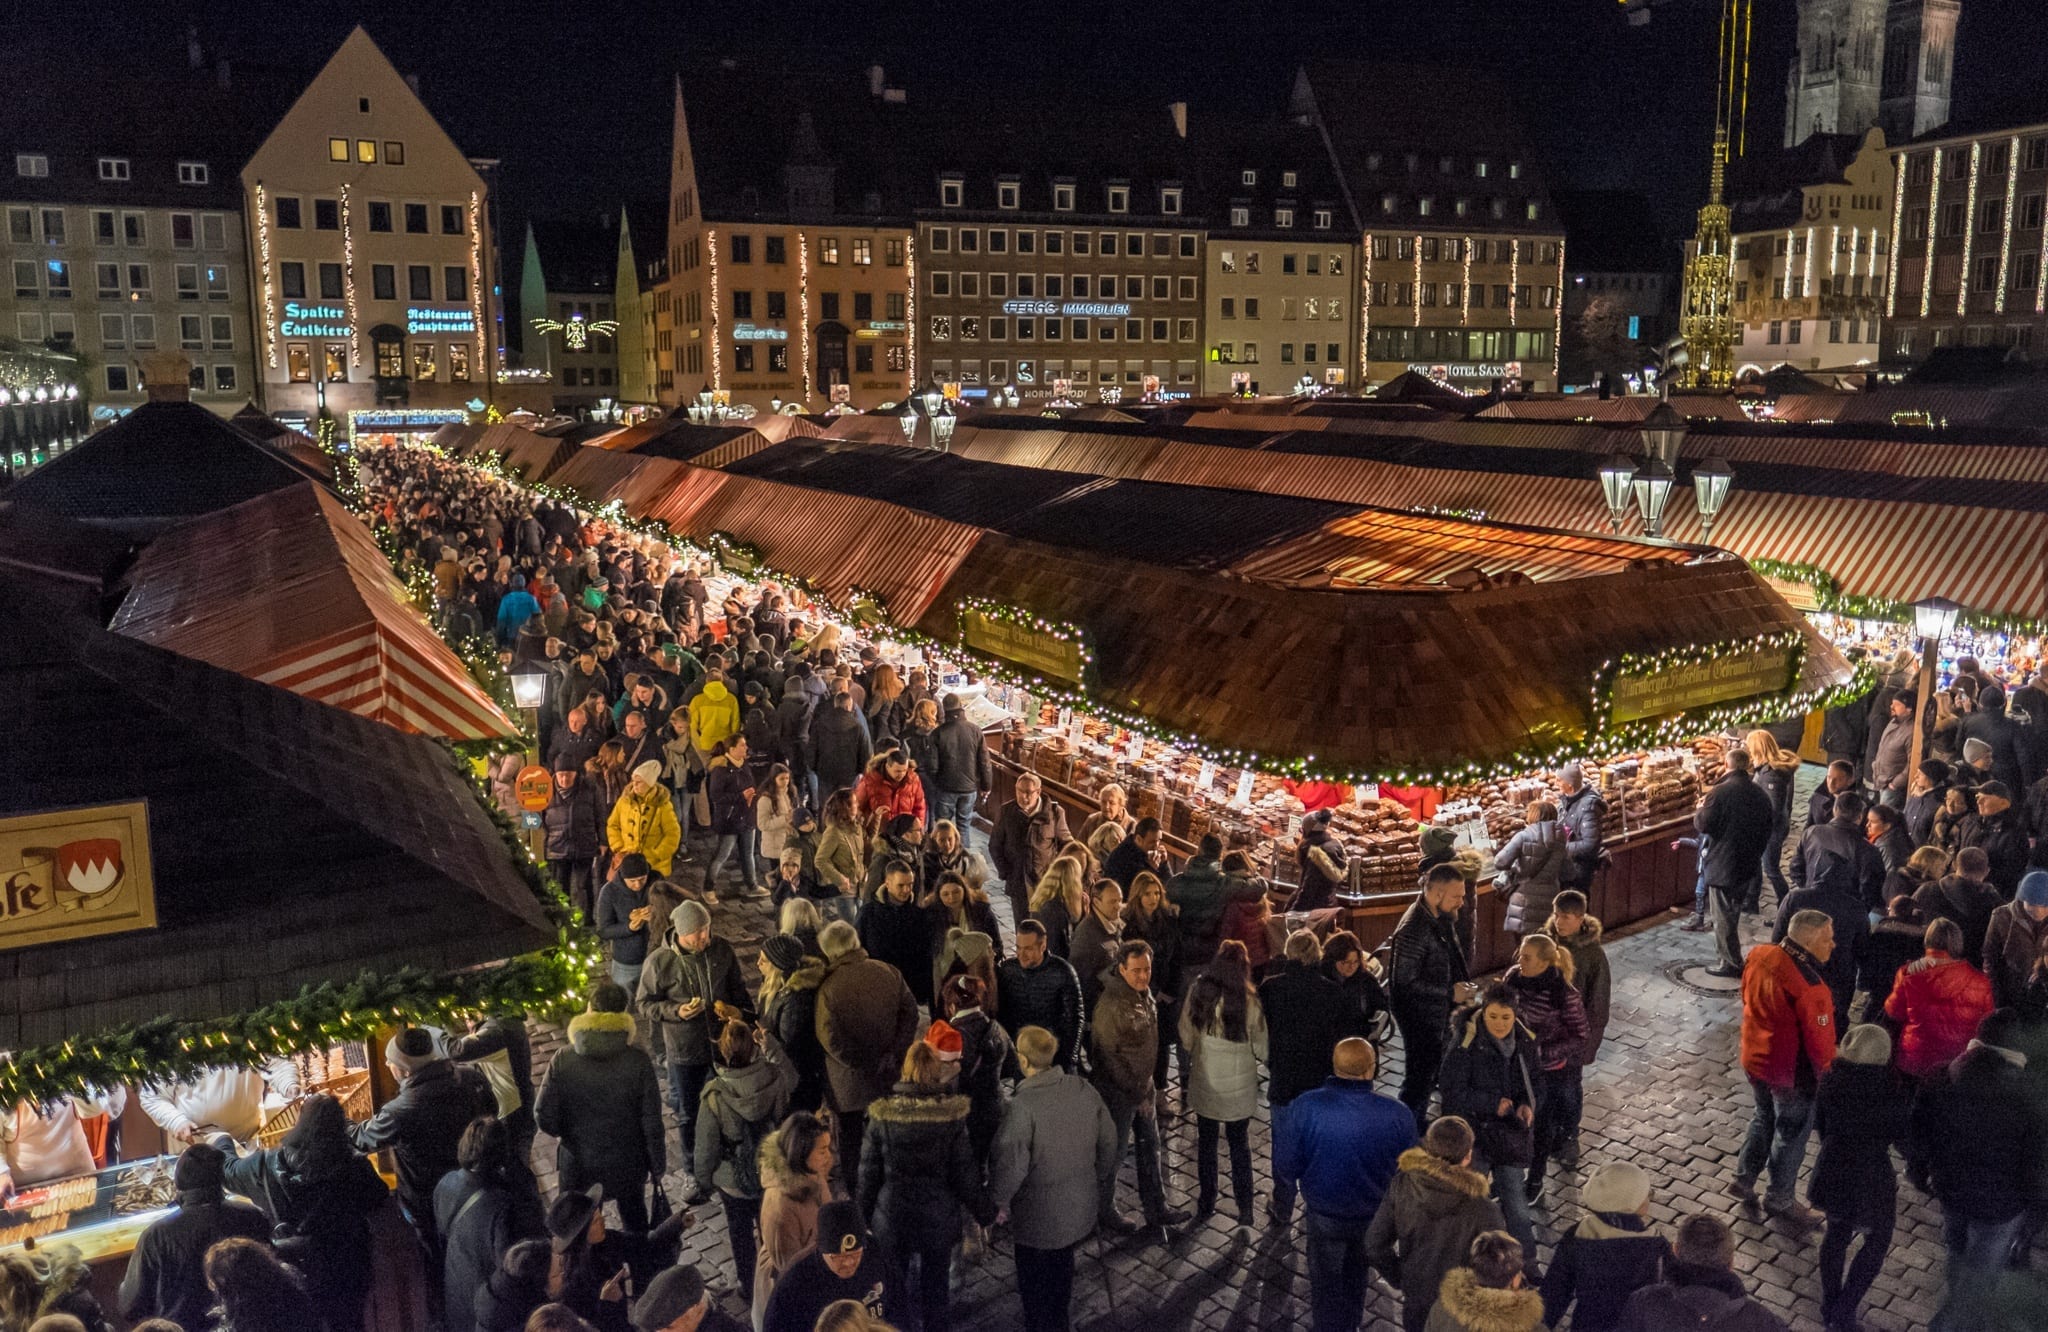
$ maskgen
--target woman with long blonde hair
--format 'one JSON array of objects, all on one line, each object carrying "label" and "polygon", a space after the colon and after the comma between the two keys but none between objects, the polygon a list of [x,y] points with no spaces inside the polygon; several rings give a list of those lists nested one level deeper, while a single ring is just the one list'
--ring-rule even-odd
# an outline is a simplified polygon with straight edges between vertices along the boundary
[{"label": "woman with long blonde hair", "polygon": [[1028,907],[1032,915],[1044,926],[1050,951],[1063,958],[1068,957],[1071,932],[1088,909],[1085,885],[1085,867],[1082,860],[1064,850],[1040,879],[1029,898]]},{"label": "woman with long blonde hair", "polygon": [[1551,1153],[1560,1146],[1560,1129],[1578,1119],[1574,1109],[1582,1098],[1580,1057],[1591,1034],[1581,997],[1574,983],[1575,965],[1572,953],[1547,935],[1537,933],[1524,936],[1518,948],[1517,962],[1502,984],[1514,996],[1519,1014],[1536,1039],[1537,1086],[1532,1158],[1526,1180],[1526,1196],[1531,1204],[1538,1198]]},{"label": "woman with long blonde hair", "polygon": [[883,662],[875,668],[867,688],[866,714],[869,721],[874,745],[877,750],[884,748],[898,737],[909,720],[909,704],[904,698],[905,684],[894,666]]},{"label": "woman with long blonde hair", "polygon": [[[1793,796],[1793,780],[1800,763],[1799,755],[1783,748],[1769,731],[1755,728],[1746,735],[1743,745],[1751,760],[1753,781],[1771,799],[1773,814],[1772,832],[1762,851],[1762,872],[1780,901],[1791,889],[1782,869],[1783,847],[1788,835]],[[1755,890],[1760,900],[1755,904],[1745,903],[1744,910],[1755,910],[1760,906],[1761,878]]]}]

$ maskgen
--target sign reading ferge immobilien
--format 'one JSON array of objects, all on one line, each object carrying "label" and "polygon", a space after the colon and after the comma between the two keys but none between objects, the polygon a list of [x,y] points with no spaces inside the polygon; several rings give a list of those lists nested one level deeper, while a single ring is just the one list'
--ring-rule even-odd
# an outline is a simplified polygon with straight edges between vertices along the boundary
[{"label": "sign reading ferge immobilien", "polygon": [[0,951],[155,927],[156,919],[146,804],[139,801],[0,818]]},{"label": "sign reading ferge immobilien", "polygon": [[1777,692],[1786,688],[1794,662],[1794,648],[1787,645],[1765,645],[1733,649],[1706,661],[1646,670],[1624,670],[1615,676],[1610,695],[1612,724],[1675,715],[1695,708]]}]

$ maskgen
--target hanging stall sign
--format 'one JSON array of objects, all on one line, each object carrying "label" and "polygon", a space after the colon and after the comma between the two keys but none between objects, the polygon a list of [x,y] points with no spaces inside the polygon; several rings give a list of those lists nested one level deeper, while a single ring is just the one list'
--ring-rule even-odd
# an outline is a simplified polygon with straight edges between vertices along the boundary
[{"label": "hanging stall sign", "polygon": [[1608,725],[1616,725],[1639,720],[1673,716],[1702,707],[1777,693],[1787,689],[1801,661],[1798,646],[1790,642],[1766,641],[1723,645],[1640,660],[1625,658],[1616,669],[1609,690]]},{"label": "hanging stall sign", "polygon": [[152,928],[157,924],[146,803],[139,801],[0,818],[0,951]]},{"label": "hanging stall sign", "polygon": [[515,790],[517,801],[522,810],[532,812],[544,811],[550,805],[553,789],[552,775],[544,765],[530,764],[520,770],[515,779]]},{"label": "hanging stall sign", "polygon": [[959,606],[961,637],[967,647],[1046,676],[1081,684],[1092,656],[1086,648],[1081,631],[1072,625],[1048,621],[1021,609],[967,597]]}]

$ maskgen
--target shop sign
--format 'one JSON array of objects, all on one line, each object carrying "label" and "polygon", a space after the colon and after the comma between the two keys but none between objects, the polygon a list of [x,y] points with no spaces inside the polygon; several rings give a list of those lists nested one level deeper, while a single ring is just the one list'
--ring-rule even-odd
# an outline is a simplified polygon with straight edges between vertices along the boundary
[{"label": "shop sign", "polygon": [[414,410],[376,409],[357,410],[350,413],[352,431],[367,431],[437,429],[446,424],[467,424],[468,412],[457,409],[418,409]]},{"label": "shop sign", "polygon": [[874,333],[902,332],[906,331],[906,322],[899,320],[871,320],[866,323],[864,331]]},{"label": "shop sign", "polygon": [[134,802],[0,818],[0,951],[152,928],[157,924],[146,803]]},{"label": "shop sign", "polygon": [[788,340],[788,333],[786,329],[759,326],[745,321],[734,324],[731,336],[737,341],[768,341],[783,342]]},{"label": "shop sign", "polygon": [[1444,381],[1459,379],[1490,380],[1495,378],[1519,379],[1522,371],[1521,362],[1511,361],[1498,363],[1410,363],[1405,367],[1409,372]]},{"label": "shop sign", "polygon": [[476,332],[475,314],[470,308],[408,307],[406,311],[407,335],[467,334]]},{"label": "shop sign", "polygon": [[1671,716],[1702,707],[1780,692],[1786,688],[1796,663],[1796,647],[1782,643],[1738,647],[1701,661],[1637,669],[1624,668],[1615,675],[1610,694],[1610,724]]},{"label": "shop sign", "polygon": [[308,305],[293,301],[285,301],[284,316],[280,326],[281,335],[288,338],[350,338],[353,331],[346,312],[342,307],[330,305]]},{"label": "shop sign", "polygon": [[1079,684],[1083,678],[1084,654],[1078,635],[1061,637],[1009,618],[999,618],[980,609],[964,608],[961,613],[962,638],[968,647],[1044,675]]},{"label": "shop sign", "polygon": [[537,764],[529,764],[520,770],[515,779],[515,791],[517,802],[522,809],[528,811],[544,811],[551,802],[553,787],[552,777],[547,767]]}]

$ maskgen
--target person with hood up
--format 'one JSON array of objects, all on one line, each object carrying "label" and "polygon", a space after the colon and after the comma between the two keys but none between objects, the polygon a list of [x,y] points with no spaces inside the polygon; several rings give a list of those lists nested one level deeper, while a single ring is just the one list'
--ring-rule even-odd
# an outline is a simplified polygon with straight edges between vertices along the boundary
[{"label": "person with hood up", "polygon": [[1547,1322],[1558,1326],[1570,1309],[1574,1332],[1609,1332],[1618,1325],[1625,1303],[1634,1292],[1660,1280],[1670,1245],[1647,1221],[1652,1179],[1641,1167],[1629,1162],[1612,1162],[1593,1169],[1581,1191],[1582,1217],[1559,1242],[1541,1286]]},{"label": "person with hood up", "polygon": [[348,1136],[357,1149],[367,1154],[390,1148],[396,1158],[399,1199],[430,1252],[438,1251],[440,1237],[433,1208],[433,1192],[444,1175],[458,1168],[460,1138],[475,1117],[496,1115],[497,1099],[481,1072],[445,1057],[432,1032],[410,1026],[393,1035],[385,1049],[386,1064],[399,1081],[399,1092],[369,1120],[348,1124]]},{"label": "person with hood up", "polygon": [[776,1043],[743,1020],[728,1020],[719,1038],[717,1070],[702,1092],[693,1146],[693,1175],[701,1184],[717,1190],[725,1217],[734,1268],[743,1300],[752,1301],[757,1252],[757,1226],[763,1190],[759,1167],[760,1148],[783,1118],[797,1075]]},{"label": "person with hood up", "polygon": [[1474,1128],[1475,1144],[1472,1168],[1489,1175],[1509,1231],[1529,1237],[1524,1249],[1533,1255],[1535,1246],[1527,1186],[1528,1167],[1533,1157],[1539,1049],[1535,1034],[1521,1019],[1513,992],[1498,984],[1452,1020],[1452,1047],[1443,1059],[1441,1081],[1443,1113],[1461,1116]]},{"label": "person with hood up", "polygon": [[474,1325],[464,1317],[473,1313],[478,1293],[486,1287],[502,1253],[516,1241],[544,1233],[540,1200],[529,1179],[518,1174],[512,1136],[501,1120],[480,1116],[465,1129],[458,1148],[459,1169],[449,1172],[436,1187],[433,1201],[437,1230],[443,1238],[442,1281],[444,1322],[452,1332],[469,1332]]},{"label": "person with hood up", "polygon": [[819,1208],[831,1201],[830,1175],[834,1162],[830,1117],[797,1110],[762,1142],[758,1157],[758,1174],[763,1190],[759,1215],[759,1246],[753,1273],[752,1315],[754,1328],[761,1328],[776,1281],[795,1261],[816,1246]]},{"label": "person with hood up", "polygon": [[1446,1275],[1465,1260],[1475,1238],[1505,1225],[1499,1207],[1490,1199],[1487,1177],[1469,1168],[1475,1140],[1470,1126],[1459,1116],[1447,1115],[1433,1121],[1420,1146],[1404,1150],[1364,1239],[1370,1265],[1401,1290],[1403,1325],[1407,1332],[1422,1332]]},{"label": "person with hood up", "polygon": [[1896,1066],[1901,1075],[1917,1081],[1946,1067],[1962,1054],[1993,1007],[1992,984],[1982,972],[1957,956],[1962,950],[1962,931],[1956,923],[1940,916],[1929,923],[1924,933],[1925,955],[1902,967],[1884,1006],[1884,1014],[1899,1030]]},{"label": "person with hood up", "polygon": [[1562,1124],[1578,1120],[1582,1050],[1589,1034],[1582,1001],[1575,987],[1572,955],[1545,934],[1525,935],[1517,952],[1517,965],[1504,977],[1503,986],[1514,998],[1522,1021],[1536,1037],[1538,1078],[1532,1154],[1527,1180],[1528,1201],[1533,1205],[1542,1195],[1548,1164],[1561,1140]]},{"label": "person with hood up", "polygon": [[1630,1294],[1616,1332],[1668,1332],[1675,1328],[1704,1328],[1719,1332],[1785,1332],[1787,1325],[1765,1306],[1749,1296],[1743,1280],[1735,1271],[1736,1236],[1720,1218],[1699,1212],[1686,1217],[1680,1224],[1661,1281]]},{"label": "person with hood up", "polygon": [[667,1168],[665,1131],[662,1125],[660,1079],[647,1052],[630,1044],[634,1031],[627,992],[614,982],[600,981],[591,988],[588,1011],[571,1018],[567,1031],[569,1046],[555,1055],[535,1106],[537,1127],[557,1139],[556,1164],[561,1189],[578,1192],[597,1184],[618,1204],[622,1226],[636,1233],[648,1229],[647,1189],[650,1179],[658,1185]]},{"label": "person with hood up", "polygon": [[1996,1007],[2015,1007],[2022,1002],[2044,948],[2048,948],[2048,870],[2033,870],[2022,877],[2015,899],[1996,908],[1990,919],[1984,946],[1984,967],[1992,985]]},{"label": "person with hood up", "polygon": [[1558,822],[1556,806],[1548,801],[1530,802],[1525,811],[1525,824],[1495,855],[1494,866],[1503,873],[1511,890],[1503,928],[1513,934],[1533,932],[1549,915],[1560,888],[1560,877],[1566,858],[1566,837]]},{"label": "person with hood up", "polygon": [[[751,1021],[756,1014],[732,946],[712,934],[709,914],[703,905],[685,899],[672,910],[663,944],[651,952],[641,975],[635,1002],[640,1015],[655,1026],[664,1043],[669,1085],[669,1101],[682,1129],[681,1143],[693,1145],[702,1090],[711,1075],[716,1053],[715,1041],[725,1022],[736,1017]],[[689,1197],[692,1205],[708,1199],[708,1182],[698,1179]]]},{"label": "person with hood up", "polygon": [[213,1299],[204,1276],[204,1255],[218,1241],[236,1236],[267,1243],[272,1225],[262,1212],[245,1202],[227,1200],[224,1190],[224,1154],[208,1143],[194,1143],[177,1158],[172,1177],[178,1198],[177,1208],[150,1224],[137,1241],[119,1289],[119,1313],[131,1322],[153,1317],[167,1319],[195,1332],[208,1328]]},{"label": "person with hood up", "polygon": [[[1906,1143],[1910,1103],[1905,1087],[1890,1067],[1893,1045],[1886,1028],[1868,1023],[1850,1027],[1839,1043],[1835,1062],[1819,1084],[1814,1117],[1821,1144],[1809,1183],[1808,1203],[1827,1217],[1820,1257],[1822,1322],[1830,1332],[1857,1328],[1856,1310],[1883,1267],[1894,1232],[1898,1188],[1890,1150]],[[1862,1243],[1853,1262],[1849,1257],[1850,1244],[1861,1233]]]},{"label": "person with hood up", "polygon": [[1467,1255],[1468,1266],[1455,1267],[1444,1277],[1436,1303],[1424,1325],[1425,1332],[1544,1332],[1542,1297],[1528,1286],[1527,1270],[1534,1256],[1509,1233],[1495,1229],[1474,1238]]},{"label": "person with hood up", "polygon": [[645,859],[655,877],[668,877],[681,843],[681,831],[669,790],[660,783],[661,763],[651,759],[632,769],[630,782],[610,810],[606,825],[606,841],[614,855],[638,854]]},{"label": "person with hood up", "polygon": [[[889,1318],[900,1326],[920,1325],[924,1332],[943,1332],[947,1329],[950,1258],[961,1237],[963,1212],[985,1226],[995,1221],[968,1133],[969,1098],[952,1089],[942,1057],[927,1040],[913,1043],[903,1059],[901,1081],[869,1106],[860,1161],[857,1198],[874,1231],[889,1271],[885,1287]],[[914,1263],[918,1270],[914,1286],[911,1269]]]},{"label": "person with hood up", "polygon": [[788,768],[798,789],[811,795],[812,760],[809,735],[812,718],[812,701],[801,678],[793,674],[784,681],[780,698],[770,718],[774,739],[774,755]]},{"label": "person with hood up", "polygon": [[817,1110],[826,1100],[825,1053],[817,1038],[815,1024],[818,989],[824,975],[823,959],[806,951],[803,941],[793,934],[781,933],[764,941],[759,958],[762,979],[759,994],[762,1030],[775,1039],[797,1076],[789,1104],[800,1110]]},{"label": "person with hood up", "polygon": [[917,1003],[902,974],[888,963],[869,957],[853,924],[835,920],[820,931],[819,946],[825,961],[825,974],[818,991],[814,1029],[825,1052],[831,1104],[837,1118],[843,1174],[849,1185],[857,1185],[867,1110],[874,1100],[889,1093],[904,1055],[917,1037]]}]

